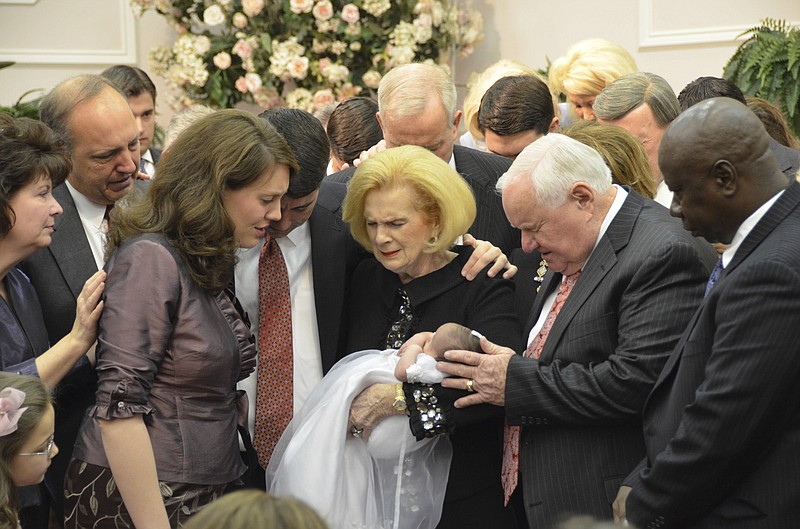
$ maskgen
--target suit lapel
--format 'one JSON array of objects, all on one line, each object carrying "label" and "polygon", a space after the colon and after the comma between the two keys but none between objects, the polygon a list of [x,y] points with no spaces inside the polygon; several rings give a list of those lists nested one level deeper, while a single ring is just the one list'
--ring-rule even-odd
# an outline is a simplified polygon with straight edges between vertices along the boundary
[{"label": "suit lapel", "polygon": [[760,244],[792,211],[796,209],[800,203],[800,183],[795,181],[785,190],[783,194],[773,205],[750,232],[736,252],[733,259],[725,269],[720,277],[720,280],[737,266],[753,252]]},{"label": "suit lapel", "polygon": [[82,289],[85,282],[97,268],[94,258],[79,215],[72,198],[64,183],[53,190],[53,195],[63,208],[63,214],[57,217],[55,223],[55,232],[52,237],[52,241],[48,249],[51,253],[63,277],[76,299]]},{"label": "suit lapel", "polygon": [[618,253],[628,244],[635,224],[643,205],[643,198],[634,192],[628,191],[628,195],[620,210],[616,215],[593,251],[582,272],[580,277],[567,298],[550,331],[541,354],[541,361],[545,363],[551,362],[561,338],[571,322],[597,289],[602,288],[603,280],[618,262]]},{"label": "suit lapel", "polygon": [[[718,280],[717,284],[754,251],[757,247],[791,211],[795,210],[800,204],[800,183],[794,182],[767,212],[748,235],[742,243],[731,262],[723,271]],[[680,363],[685,344],[692,333],[701,315],[705,309],[706,298],[701,303],[688,324],[674,350],[667,361],[651,391],[651,397],[664,382],[670,379],[672,374]]]}]

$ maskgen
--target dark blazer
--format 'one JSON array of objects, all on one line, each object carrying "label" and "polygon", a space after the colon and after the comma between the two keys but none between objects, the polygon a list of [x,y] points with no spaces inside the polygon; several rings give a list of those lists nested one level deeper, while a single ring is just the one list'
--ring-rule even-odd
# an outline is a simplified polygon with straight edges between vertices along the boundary
[{"label": "dark blazer", "polygon": [[[511,164],[511,159],[457,145],[453,149],[456,169],[472,188],[477,207],[476,218],[468,233],[479,239],[486,240],[499,247],[508,256],[514,248],[519,248],[521,244],[521,235],[519,230],[512,228],[505,215],[502,205],[501,195],[494,189],[499,177],[507,171]],[[326,180],[344,183],[348,182],[356,170],[352,167],[328,176]]]},{"label": "dark blazer", "polygon": [[153,147],[150,147],[149,150],[153,159],[154,166],[156,164],[157,164],[160,158],[163,151],[161,149],[157,149]]},{"label": "dark blazer", "polygon": [[800,339],[800,267],[800,184],[794,182],[750,232],[687,327],[653,389],[644,410],[644,431],[648,457],[642,467],[625,481],[633,487],[627,501],[627,519],[639,528],[681,528],[758,529],[796,527],[800,518]]},{"label": "dark blazer", "polygon": [[321,350],[323,374],[327,372],[343,354],[346,333],[342,332],[345,322],[343,310],[350,278],[359,260],[370,255],[360,249],[350,235],[349,228],[341,219],[341,207],[346,191],[345,184],[323,181],[321,186],[316,205],[309,219],[311,242],[311,262],[314,285],[314,292],[319,340]]},{"label": "dark blazer", "polygon": [[[472,281],[465,280],[460,272],[472,252],[472,248],[461,248],[457,258],[443,268],[402,285],[408,295],[415,316],[410,333],[432,331],[445,322],[455,322],[479,331],[495,342],[519,346],[518,324],[512,309],[513,283],[499,278],[489,278],[483,271]],[[466,527],[513,527],[513,514],[510,509],[503,509],[502,488],[500,482],[502,447],[502,414],[483,416],[483,422],[462,425],[452,431],[453,460],[451,464],[440,527],[465,527],[459,520],[466,518],[471,521]],[[353,314],[348,339],[348,351],[384,348],[388,331],[397,313],[396,294],[401,284],[397,275],[384,268],[376,259],[362,261],[355,272],[348,310]],[[418,411],[412,411],[412,431],[417,436],[420,420]]]},{"label": "dark blazer", "polygon": [[[702,298],[704,287],[717,255],[708,243],[690,236],[666,209],[630,190],[626,200],[594,250],[550,331],[539,361],[515,355],[511,360],[507,371],[505,411],[508,424],[522,426],[520,442],[520,468],[526,513],[531,527],[550,527],[566,513],[586,513],[605,520],[611,517],[611,505],[621,482],[644,451],[640,415],[647,395],[689,319]],[[537,319],[548,294],[558,287],[562,275],[549,271],[545,277],[533,311],[527,323],[525,338]]]},{"label": "dark blazer", "polygon": [[800,151],[795,150],[781,144],[770,137],[770,148],[774,155],[778,164],[779,169],[789,178],[791,183],[795,180],[800,169]]}]

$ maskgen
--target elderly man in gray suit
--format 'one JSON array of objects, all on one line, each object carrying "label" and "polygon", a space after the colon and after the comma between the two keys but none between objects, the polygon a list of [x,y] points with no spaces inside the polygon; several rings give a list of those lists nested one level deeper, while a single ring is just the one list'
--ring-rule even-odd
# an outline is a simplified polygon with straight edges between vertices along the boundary
[{"label": "elderly man in gray suit", "polygon": [[[132,190],[139,161],[139,132],[135,119],[126,99],[110,82],[97,75],[82,75],[62,82],[43,98],[40,108],[41,119],[65,141],[71,156],[73,167],[65,183],[53,189],[53,194],[64,210],[56,220],[51,245],[37,252],[23,262],[20,267],[29,277],[41,303],[50,343],[55,343],[70,331],[75,317],[76,300],[86,280],[105,265],[104,250],[107,210]],[[62,512],[64,475],[85,408],[94,402],[96,378],[90,365],[86,363],[65,378],[57,389],[55,439],[60,450],[47,473],[46,482],[52,495],[54,512]]]},{"label": "elderly man in gray suit", "polygon": [[444,406],[446,418],[454,426],[470,420],[468,406],[484,402],[504,407],[507,423],[503,479],[508,499],[520,489],[529,527],[551,527],[559,518],[571,513],[590,514],[602,519],[612,518],[611,506],[619,484],[644,453],[640,415],[650,389],[693,312],[702,299],[704,286],[715,263],[715,253],[709,244],[686,233],[666,209],[630,189],[612,184],[610,172],[597,152],[564,135],[550,134],[527,146],[498,183],[507,217],[522,233],[522,246],[525,251],[539,250],[549,266],[526,329],[528,347],[522,356],[482,339],[485,354],[456,351],[445,353],[450,362],[440,363],[439,369],[461,378],[444,379],[443,386],[473,392],[455,402],[455,409]]}]

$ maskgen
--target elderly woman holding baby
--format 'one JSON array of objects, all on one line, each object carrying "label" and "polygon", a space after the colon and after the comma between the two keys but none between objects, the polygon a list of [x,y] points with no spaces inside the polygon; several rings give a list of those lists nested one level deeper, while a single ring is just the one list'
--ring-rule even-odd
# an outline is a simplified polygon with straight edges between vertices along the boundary
[{"label": "elderly woman holding baby", "polygon": [[[454,242],[470,228],[475,216],[475,202],[468,184],[447,164],[425,149],[413,146],[402,146],[386,150],[361,164],[350,182],[343,208],[343,216],[357,241],[376,257],[359,264],[352,279],[347,351],[397,348],[414,334],[435,329],[446,322],[454,322],[478,331],[490,339],[522,340],[514,310],[514,291],[512,282],[480,273],[470,282],[462,276],[461,270],[472,254],[473,248],[454,246]],[[502,416],[488,408],[473,417],[474,423],[462,427],[451,435],[453,455],[439,528],[481,526],[515,527],[514,513],[504,507],[500,478],[502,453]],[[441,432],[444,427],[437,419],[440,411],[429,386],[406,384],[400,389],[394,384],[375,384],[354,401],[351,413],[352,433],[366,436],[384,416],[409,413],[412,429],[419,439]]]}]

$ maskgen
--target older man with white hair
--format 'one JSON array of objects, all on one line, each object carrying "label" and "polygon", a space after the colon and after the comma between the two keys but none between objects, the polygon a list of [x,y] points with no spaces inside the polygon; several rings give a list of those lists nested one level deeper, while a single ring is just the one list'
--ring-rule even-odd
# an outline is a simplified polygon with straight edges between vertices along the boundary
[{"label": "older man with white hair", "polygon": [[609,520],[617,485],[644,454],[640,415],[648,394],[676,342],[703,295],[704,286],[715,263],[715,253],[708,243],[690,236],[665,208],[625,187],[612,184],[610,173],[597,151],[561,134],[549,134],[526,147],[498,183],[506,213],[512,224],[522,230],[522,246],[525,251],[538,250],[550,266],[526,327],[527,349],[520,355],[482,339],[485,355],[463,351],[448,352],[439,369],[461,378],[448,378],[441,385],[473,392],[460,400],[446,418],[453,427],[470,420],[470,405],[484,403],[503,406],[507,422],[503,479],[508,499],[521,487],[525,511],[530,527],[549,527],[566,514],[587,514]]}]

